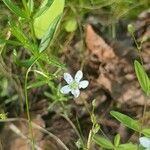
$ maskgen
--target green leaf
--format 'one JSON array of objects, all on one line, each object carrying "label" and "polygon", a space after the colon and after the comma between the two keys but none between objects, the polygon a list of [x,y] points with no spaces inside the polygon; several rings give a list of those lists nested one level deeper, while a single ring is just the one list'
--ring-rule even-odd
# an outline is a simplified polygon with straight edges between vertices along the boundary
[{"label": "green leaf", "polygon": [[[46,33],[48,30],[50,25],[54,20],[56,17],[62,14],[64,7],[65,0],[55,0],[49,8],[43,13],[38,17],[34,19],[34,26],[35,34],[37,38],[42,39],[42,38]],[[48,0],[44,0],[42,4],[42,7],[44,4],[45,6]]]},{"label": "green leaf", "polygon": [[74,18],[72,18],[68,20],[67,21],[65,25],[65,30],[68,32],[74,32],[77,28],[77,20]]},{"label": "green leaf", "polygon": [[142,65],[136,60],[134,62],[134,66],[136,74],[137,77],[141,87],[146,94],[149,95],[150,95],[150,81]]},{"label": "green leaf", "polygon": [[142,131],[142,132],[146,137],[150,138],[150,128],[144,128]]},{"label": "green leaf", "polygon": [[29,0],[28,3],[28,8],[30,12],[30,15],[33,11],[34,7],[34,1],[33,0]]},{"label": "green leaf", "polygon": [[130,143],[125,143],[127,144],[121,144],[115,149],[118,150],[138,150],[138,146],[134,144]]},{"label": "green leaf", "polygon": [[61,63],[60,63],[59,59],[55,57],[51,57],[50,59],[49,57],[49,64],[53,64],[55,66],[59,68],[65,69],[65,65]]},{"label": "green leaf", "polygon": [[60,16],[57,16],[54,20],[50,25],[48,30],[44,36],[43,37],[40,44],[39,48],[39,52],[41,52],[47,48],[50,42],[53,38],[55,32],[58,24],[60,20]]},{"label": "green leaf", "polygon": [[120,144],[120,136],[121,135],[117,134],[114,139],[114,145],[117,146]]},{"label": "green leaf", "polygon": [[15,63],[19,66],[28,68],[33,64],[36,59],[36,58],[33,57],[29,59],[23,60],[19,60],[16,56],[15,61]]},{"label": "green leaf", "polygon": [[27,18],[27,16],[24,10],[20,9],[19,7],[14,4],[15,3],[10,0],[2,0],[8,8],[18,16],[22,18]]},{"label": "green leaf", "polygon": [[17,24],[15,22],[11,20],[10,22],[9,20],[10,30],[11,28],[11,33],[16,37],[18,41],[20,41],[23,46],[29,50],[31,51],[29,52],[35,53],[37,51],[35,46],[34,45],[28,38],[25,33],[24,33],[19,25],[15,25]]},{"label": "green leaf", "polygon": [[13,40],[9,40],[2,38],[0,38],[0,45],[3,44],[9,44],[17,46],[21,45],[21,43]]},{"label": "green leaf", "polygon": [[[34,19],[38,17],[44,13],[46,11],[47,11],[53,2],[55,0],[48,0],[46,4],[44,3],[42,3],[41,7],[40,7],[33,17]],[[45,0],[45,2],[46,2],[46,1]]]},{"label": "green leaf", "polygon": [[40,59],[48,64],[50,64],[59,68],[64,69],[65,69],[65,65],[60,62],[59,60],[60,59],[55,56],[51,56],[50,58],[47,54],[41,53],[44,54],[40,56]]},{"label": "green leaf", "polygon": [[49,76],[45,74],[45,73],[38,70],[32,70],[36,73],[39,74],[45,78],[49,79]]},{"label": "green leaf", "polygon": [[132,129],[138,132],[140,132],[140,123],[136,120],[134,120],[128,116],[116,111],[112,111],[109,113],[124,125],[127,127]]},{"label": "green leaf", "polygon": [[107,139],[101,136],[97,135],[96,134],[93,138],[94,142],[100,146],[107,149],[114,149],[114,147],[110,140]]},{"label": "green leaf", "polygon": [[41,81],[37,81],[34,83],[30,84],[27,88],[27,89],[36,88],[40,87],[48,83],[48,81],[47,80],[43,80]]}]

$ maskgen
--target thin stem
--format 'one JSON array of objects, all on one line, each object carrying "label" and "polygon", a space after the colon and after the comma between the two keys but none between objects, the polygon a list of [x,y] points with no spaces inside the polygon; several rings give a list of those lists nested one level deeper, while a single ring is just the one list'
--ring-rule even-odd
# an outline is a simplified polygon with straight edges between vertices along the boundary
[{"label": "thin stem", "polygon": [[131,34],[132,37],[136,45],[137,49],[140,59],[141,64],[144,66],[143,60],[141,54],[141,45],[138,44],[136,39],[134,35],[135,34]]},{"label": "thin stem", "polygon": [[87,150],[90,150],[92,138],[94,125],[93,127],[92,125],[92,128],[89,133],[87,144]]},{"label": "thin stem", "polygon": [[76,127],[70,119],[70,118],[65,115],[61,115],[62,117],[66,119],[75,131],[78,136],[81,140],[83,147],[84,145],[84,141],[83,143],[82,137]]},{"label": "thin stem", "polygon": [[27,91],[27,82],[29,73],[32,67],[40,57],[38,57],[31,65],[28,69],[25,76],[25,86],[24,84],[25,97],[26,109],[29,126],[29,129],[30,135],[32,146],[32,150],[34,150],[34,144],[35,146],[34,139],[34,138],[32,126],[30,113],[29,108],[28,94]]},{"label": "thin stem", "polygon": [[37,44],[35,33],[33,23],[33,19],[31,15],[30,11],[27,4],[26,0],[22,0],[22,2],[28,17],[28,20],[31,32],[32,38],[34,42],[34,44]]},{"label": "thin stem", "polygon": [[115,24],[110,25],[112,26],[112,38],[115,39],[116,37],[116,28]]},{"label": "thin stem", "polygon": [[35,42],[33,43],[37,45],[37,42],[34,28],[33,23],[33,19],[31,19],[29,23],[30,23],[30,27],[33,41]]},{"label": "thin stem", "polygon": [[81,128],[79,121],[77,116],[76,115],[77,126],[77,130],[78,128],[79,132],[83,146],[84,147],[85,147],[84,144],[84,138]]},{"label": "thin stem", "polygon": [[145,97],[144,100],[144,107],[143,111],[142,120],[140,132],[139,137],[141,137],[141,133],[143,128],[144,121],[144,117],[146,112],[147,105],[147,101]]},{"label": "thin stem", "polygon": [[34,150],[34,145],[35,145],[34,141],[33,128],[32,130],[31,118],[29,110],[29,104],[27,90],[27,82],[29,71],[30,73],[31,66],[30,66],[26,73],[25,80],[25,87],[24,85],[25,93],[25,97],[26,109],[28,121],[29,126],[29,130],[31,139],[32,146],[32,150]]}]

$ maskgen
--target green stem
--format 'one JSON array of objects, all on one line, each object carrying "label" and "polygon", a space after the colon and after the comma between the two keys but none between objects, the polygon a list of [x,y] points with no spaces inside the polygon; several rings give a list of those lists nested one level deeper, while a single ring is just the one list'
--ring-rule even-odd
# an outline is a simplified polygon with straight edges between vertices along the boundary
[{"label": "green stem", "polygon": [[144,107],[143,111],[142,120],[140,132],[139,137],[141,137],[141,135],[143,127],[144,122],[144,118],[146,111],[147,105],[147,101],[145,97],[144,100]]},{"label": "green stem", "polygon": [[138,44],[136,39],[134,35],[135,34],[131,34],[132,38],[133,38],[134,42],[136,45],[137,49],[140,59],[141,64],[144,65],[143,60],[141,54],[141,45]]},{"label": "green stem", "polygon": [[24,87],[25,95],[26,111],[28,120],[29,127],[29,131],[32,145],[32,150],[36,149],[35,148],[35,145],[34,147],[35,143],[34,138],[32,125],[30,113],[29,108],[28,92],[27,89],[27,82],[29,73],[32,67],[36,62],[39,58],[39,56],[31,65],[28,69],[25,76],[25,83]]},{"label": "green stem", "polygon": [[77,135],[81,140],[82,145],[84,146],[84,144],[82,136],[81,136],[79,131],[78,131],[76,127],[70,119],[70,118],[65,115],[61,115],[63,118],[67,120],[72,127],[76,133]]},{"label": "green stem", "polygon": [[27,4],[26,0],[22,0],[23,5],[27,14],[30,27],[32,38],[35,44],[37,45],[37,43],[34,29],[33,23],[33,19],[31,15],[30,11]]},{"label": "green stem", "polygon": [[34,138],[32,126],[30,113],[29,108],[29,104],[27,90],[27,82],[29,71],[30,73],[31,66],[30,66],[26,73],[25,80],[25,88],[24,86],[25,92],[25,96],[26,110],[28,120],[29,128],[30,135],[32,146],[32,150],[34,150],[34,144],[35,146],[34,142]]},{"label": "green stem", "polygon": [[37,45],[37,42],[34,28],[33,23],[33,18],[32,18],[29,23],[30,23],[30,27],[33,41],[35,42],[33,43]]}]

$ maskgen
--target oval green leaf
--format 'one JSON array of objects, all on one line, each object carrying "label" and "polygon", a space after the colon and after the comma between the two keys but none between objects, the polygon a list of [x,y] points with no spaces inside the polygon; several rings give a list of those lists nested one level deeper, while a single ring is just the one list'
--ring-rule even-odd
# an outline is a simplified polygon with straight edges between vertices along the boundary
[{"label": "oval green leaf", "polygon": [[94,142],[100,146],[107,149],[114,149],[114,147],[110,140],[107,139],[101,136],[97,135],[96,134],[93,138]]},{"label": "oval green leaf", "polygon": [[128,116],[116,111],[111,111],[110,114],[124,125],[127,127],[132,129],[138,132],[140,132],[140,127],[141,127],[140,123],[136,120],[134,120]]},{"label": "oval green leaf", "polygon": [[[54,20],[56,17],[62,14],[64,7],[65,0],[54,0],[54,1],[50,7],[48,8],[50,9],[48,9],[38,17],[34,19],[34,26],[35,34],[37,38],[42,39],[42,38],[46,33],[48,30],[50,25]],[[44,7],[46,4],[48,0],[44,0],[41,6],[42,7]]]},{"label": "oval green leaf", "polygon": [[137,77],[140,85],[144,92],[148,95],[150,95],[150,81],[145,71],[143,66],[136,60],[134,62],[134,66],[136,74]]}]

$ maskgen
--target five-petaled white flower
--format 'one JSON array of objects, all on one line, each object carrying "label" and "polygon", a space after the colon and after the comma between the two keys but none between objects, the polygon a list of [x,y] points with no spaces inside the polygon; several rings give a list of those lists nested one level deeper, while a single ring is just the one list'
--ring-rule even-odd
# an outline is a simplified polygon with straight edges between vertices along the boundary
[{"label": "five-petaled white flower", "polygon": [[146,150],[150,150],[150,139],[149,139],[146,137],[140,137],[139,139],[140,143],[145,149]]},{"label": "five-petaled white flower", "polygon": [[83,76],[83,73],[80,69],[75,75],[74,80],[73,77],[68,73],[64,73],[64,80],[69,84],[64,86],[60,89],[61,93],[66,94],[68,94],[70,91],[74,96],[75,98],[79,96],[80,94],[80,90],[78,90],[82,88],[83,89],[87,87],[89,83],[90,82],[86,80],[80,81],[81,80]]}]

